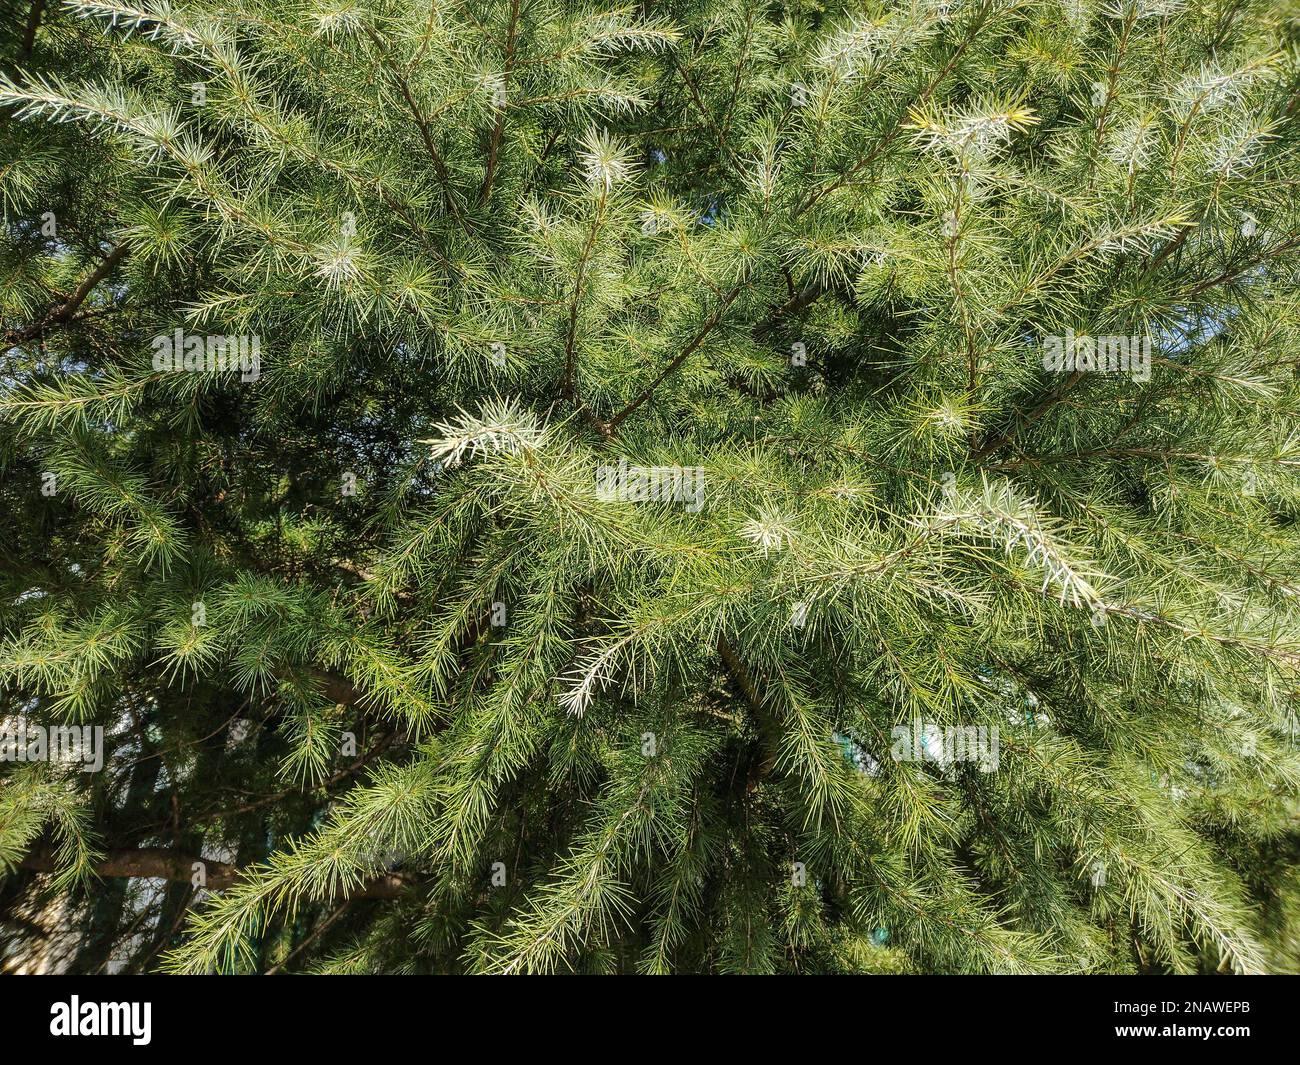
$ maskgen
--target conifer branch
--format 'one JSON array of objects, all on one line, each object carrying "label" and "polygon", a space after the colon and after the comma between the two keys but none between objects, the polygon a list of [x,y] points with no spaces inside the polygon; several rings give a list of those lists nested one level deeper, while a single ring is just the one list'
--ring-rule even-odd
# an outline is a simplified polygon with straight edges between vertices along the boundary
[{"label": "conifer branch", "polygon": [[423,114],[411,90],[406,76],[390,62],[391,57],[386,46],[372,26],[363,22],[360,27],[375,46],[382,69],[399,91],[415,123],[429,159],[433,164],[438,179],[443,191],[443,202],[446,209],[454,217],[460,220],[460,215],[445,162],[435,144],[429,121]]},{"label": "conifer branch", "polygon": [[[671,24],[636,7],[347,1],[292,12],[222,0],[38,0],[22,5],[0,94],[0,216],[9,268],[1,270],[0,501],[6,506],[0,627],[0,889],[20,915],[65,906],[70,927],[9,923],[18,957],[30,939],[86,971],[259,972],[341,972],[1244,972],[1296,970],[1300,896],[1286,847],[1298,791],[1300,410],[1295,65],[1285,21],[1264,5],[928,0],[912,5],[677,4]],[[84,910],[91,877],[156,882]]]},{"label": "conifer branch", "polygon": [[19,54],[21,60],[26,61],[31,57],[34,48],[36,36],[39,29],[45,6],[45,0],[32,0],[29,10]]},{"label": "conifer branch", "polygon": [[38,322],[21,330],[5,331],[6,344],[18,344],[42,336],[47,329],[79,320],[87,315],[77,315],[77,311],[93,291],[130,253],[130,242],[124,238],[118,242],[89,275],[84,278],[63,304],[51,311]]},{"label": "conifer branch", "polygon": [[[824,198],[855,181],[860,173],[872,166],[888,149],[904,131],[908,111],[899,114],[892,126],[870,151],[841,175],[817,189],[795,207],[793,214],[796,218],[804,214]],[[957,46],[945,64],[912,101],[911,108],[915,110],[925,104],[957,68],[966,52],[982,31],[994,11],[996,0],[983,0]]]},{"label": "conifer branch", "polygon": [[579,311],[583,293],[583,286],[592,251],[599,232],[608,194],[608,186],[602,185],[593,218],[581,251],[575,272],[574,287],[569,303],[568,320],[564,343],[564,373],[561,389],[562,396],[571,401],[575,399],[576,352],[575,347]]},{"label": "conifer branch", "polygon": [[[194,865],[203,866],[206,886],[211,891],[221,891],[235,885],[243,871],[237,866],[163,848],[139,848],[112,851],[92,865],[91,872],[98,877],[133,879],[143,878],[160,879],[176,883],[190,883],[195,874]],[[411,882],[392,874],[373,879],[350,894],[351,899],[390,899],[399,897],[410,889]],[[55,857],[44,851],[36,851],[24,858],[19,865],[24,869],[45,873],[58,872],[59,864]]]},{"label": "conifer branch", "polygon": [[[493,127],[484,174],[479,193],[478,200],[480,205],[486,204],[490,198],[506,122],[506,107],[504,102],[500,107]],[[511,0],[511,10],[505,45],[505,54],[501,85],[503,93],[508,93],[510,80],[516,60],[517,38],[521,8],[521,0]]]},{"label": "conifer branch", "polygon": [[692,338],[645,389],[605,423],[611,434],[633,413],[652,398],[659,385],[676,371],[702,344],[721,321],[726,311],[743,290],[744,284],[737,284],[724,295],[719,305]]}]

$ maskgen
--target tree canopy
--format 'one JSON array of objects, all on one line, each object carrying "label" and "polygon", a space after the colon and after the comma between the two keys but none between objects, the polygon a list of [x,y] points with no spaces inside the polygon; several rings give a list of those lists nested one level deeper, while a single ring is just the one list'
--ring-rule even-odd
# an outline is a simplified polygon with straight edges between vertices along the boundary
[{"label": "tree canopy", "polygon": [[[619,7],[555,0],[5,0],[0,107],[0,561],[0,957],[6,967],[140,972],[767,973],[1277,972],[1300,969],[1297,703],[1300,698],[1300,166],[1300,6],[1293,0],[683,0]],[[87,746],[102,736],[102,768],[49,754],[58,730]]]}]

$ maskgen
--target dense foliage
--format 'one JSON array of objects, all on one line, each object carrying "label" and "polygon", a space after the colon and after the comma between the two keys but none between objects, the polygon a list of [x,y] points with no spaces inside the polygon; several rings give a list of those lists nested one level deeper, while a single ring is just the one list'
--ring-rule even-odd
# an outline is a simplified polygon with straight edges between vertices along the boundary
[{"label": "dense foliage", "polygon": [[541,972],[967,972],[1294,971],[1300,968],[1297,703],[1300,698],[1300,166],[1300,6],[1293,0],[682,0],[612,9],[558,0],[8,0],[0,98],[0,506],[0,713],[7,729],[102,726],[103,771],[34,754],[0,764],[0,916],[6,965],[118,971]]}]

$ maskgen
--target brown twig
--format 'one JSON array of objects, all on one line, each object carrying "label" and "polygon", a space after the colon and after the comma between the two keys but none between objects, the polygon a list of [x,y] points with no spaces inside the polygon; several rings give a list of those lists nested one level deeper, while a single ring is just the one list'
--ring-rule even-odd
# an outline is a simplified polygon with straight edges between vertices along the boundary
[{"label": "brown twig", "polygon": [[606,424],[611,433],[617,430],[618,426],[652,397],[657,387],[681,365],[704,341],[721,320],[726,310],[741,292],[744,284],[737,284],[726,295],[710,317],[683,349],[642,392]]},{"label": "brown twig", "polygon": [[98,284],[120,263],[130,254],[129,240],[121,240],[101,262],[90,275],[85,278],[63,304],[49,313],[39,322],[22,330],[10,331],[5,334],[5,343],[10,344],[20,343],[42,336],[47,328],[72,322],[78,309]]},{"label": "brown twig", "polygon": [[[486,204],[490,198],[506,121],[506,108],[502,101],[494,126],[483,180],[479,192],[478,201],[480,205]],[[509,81],[515,62],[518,24],[520,12],[520,0],[512,0],[511,18],[507,36],[502,79],[503,92],[508,92]]]},{"label": "brown twig", "polygon": [[35,39],[40,26],[46,0],[33,0],[25,28],[24,35],[20,51],[20,58],[25,61],[30,57],[34,48]]},{"label": "brown twig", "polygon": [[313,930],[284,960],[268,969],[264,975],[275,975],[279,973],[313,944],[340,919],[351,905],[352,899],[345,901],[334,910],[326,919],[318,924]]},{"label": "brown twig", "polygon": [[433,164],[443,191],[443,200],[448,212],[460,221],[460,213],[452,193],[450,178],[445,163],[434,142],[432,131],[427,120],[419,108],[405,76],[387,63],[389,56],[382,40],[371,26],[363,23],[362,29],[378,49],[382,67],[399,90],[416,124],[427,152]]}]

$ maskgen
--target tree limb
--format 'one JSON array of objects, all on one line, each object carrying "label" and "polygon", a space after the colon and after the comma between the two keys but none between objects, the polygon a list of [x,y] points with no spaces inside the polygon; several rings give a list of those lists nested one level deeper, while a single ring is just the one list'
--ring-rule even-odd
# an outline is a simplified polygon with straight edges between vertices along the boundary
[{"label": "tree limb", "polygon": [[749,671],[725,636],[719,633],[717,644],[717,651],[727,674],[736,685],[752,712],[760,735],[760,752],[751,765],[746,781],[747,790],[751,790],[765,777],[770,774],[775,766],[780,739],[780,729],[773,715],[757,688]]},{"label": "tree limb", "polygon": [[606,425],[611,433],[629,416],[652,397],[658,386],[669,376],[699,347],[720,321],[726,310],[737,297],[743,288],[743,284],[738,284],[727,293],[719,306],[686,346],[640,394],[609,421]]},{"label": "tree limb", "polygon": [[388,53],[382,40],[372,27],[363,23],[362,29],[378,49],[382,67],[399,90],[416,124],[427,152],[433,164],[443,191],[444,205],[450,214],[459,221],[461,216],[452,191],[449,174],[442,157],[435,145],[429,123],[420,110],[405,76],[387,63]]},{"label": "tree limb", "polygon": [[39,337],[50,326],[65,324],[72,320],[77,310],[99,283],[121,262],[130,254],[129,241],[123,239],[81,283],[62,305],[48,314],[39,322],[25,329],[6,333],[4,341],[8,344],[20,343]]},{"label": "tree limb", "polygon": [[46,0],[33,0],[26,25],[20,53],[20,57],[25,61],[30,57],[34,48],[35,39],[40,26]]},{"label": "tree limb", "polygon": [[[179,883],[190,883],[194,874],[193,865],[200,862],[204,867],[205,887],[210,890],[220,890],[231,887],[239,878],[243,870],[235,865],[185,854],[164,848],[138,848],[112,851],[93,866],[93,872],[100,877],[135,879],[140,878],[162,879]],[[412,883],[394,873],[378,877],[345,896],[350,899],[390,899],[399,897]],[[54,856],[48,852],[35,851],[19,862],[20,868],[45,873],[53,873],[59,871]]]},{"label": "tree limb", "polygon": [[[491,195],[493,183],[505,126],[506,116],[505,107],[503,102],[494,125],[484,176],[479,193],[478,200],[480,205],[486,204]],[[520,11],[520,0],[512,0],[511,18],[507,38],[502,83],[503,91],[508,91],[509,81],[515,62],[518,26]]]}]

